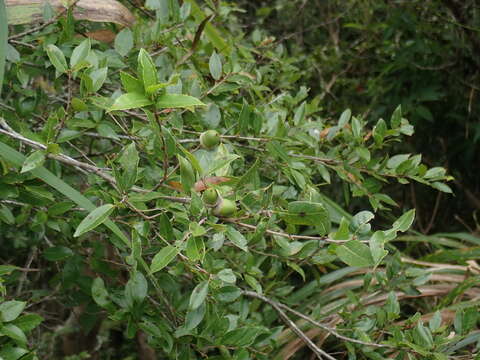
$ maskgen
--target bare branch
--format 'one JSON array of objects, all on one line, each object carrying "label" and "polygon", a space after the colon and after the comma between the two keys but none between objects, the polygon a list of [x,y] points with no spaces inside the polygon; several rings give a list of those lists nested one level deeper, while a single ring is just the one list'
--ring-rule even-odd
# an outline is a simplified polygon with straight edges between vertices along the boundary
[{"label": "bare branch", "polygon": [[280,304],[262,295],[249,291],[242,291],[243,295],[250,297],[256,298],[265,302],[272,306],[277,312],[281,318],[291,329],[298,337],[302,339],[306,344],[317,356],[317,358],[321,359],[324,357],[330,360],[336,360],[336,359],[318,347],[311,339],[307,337],[279,306]]}]

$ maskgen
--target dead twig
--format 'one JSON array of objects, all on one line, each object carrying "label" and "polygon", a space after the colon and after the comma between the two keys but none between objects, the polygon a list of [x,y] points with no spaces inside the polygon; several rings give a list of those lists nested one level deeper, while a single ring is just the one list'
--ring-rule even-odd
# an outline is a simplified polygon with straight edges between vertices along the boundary
[{"label": "dead twig", "polygon": [[281,318],[292,331],[314,352],[318,359],[322,359],[324,357],[330,360],[336,360],[335,358],[327,353],[321,349],[309,338],[302,332],[294,322],[290,319],[277,302],[270,299],[262,295],[249,291],[242,291],[243,295],[261,300],[266,303],[272,306],[277,312]]}]

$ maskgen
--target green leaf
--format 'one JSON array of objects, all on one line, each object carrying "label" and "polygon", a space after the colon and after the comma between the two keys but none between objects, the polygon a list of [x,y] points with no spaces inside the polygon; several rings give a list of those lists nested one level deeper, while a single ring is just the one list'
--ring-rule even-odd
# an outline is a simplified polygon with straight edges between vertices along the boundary
[{"label": "green leaf", "polygon": [[[204,30],[206,36],[217,50],[225,55],[230,53],[230,48],[228,44],[220,33],[218,29],[210,23],[206,23]],[[200,24],[206,17],[206,16],[197,3],[196,0],[186,0],[185,3],[190,3],[191,7],[191,12],[196,21]]]},{"label": "green leaf", "polygon": [[208,281],[204,281],[200,283],[194,288],[194,289],[191,294],[189,302],[189,308],[190,310],[194,310],[198,308],[199,306],[203,304],[208,293],[208,289],[209,285]]},{"label": "green leaf", "polygon": [[377,266],[378,266],[383,259],[388,253],[389,252],[384,249],[385,239],[385,235],[383,231],[376,231],[372,236],[370,239],[369,244],[371,255],[373,259],[375,268]]},{"label": "green leaf", "polygon": [[260,160],[257,157],[254,163],[242,176],[238,181],[236,184],[235,189],[238,191],[240,188],[249,183],[253,181],[254,176],[257,171],[260,164]]},{"label": "green leaf", "polygon": [[188,95],[176,94],[162,94],[157,99],[157,108],[189,108],[195,106],[207,106],[197,98]]},{"label": "green leaf", "polygon": [[67,72],[68,68],[67,62],[65,56],[61,50],[56,46],[52,44],[51,44],[47,46],[46,51],[49,58],[51,62],[54,66],[57,71],[57,72],[61,74]]},{"label": "green leaf", "polygon": [[393,223],[392,228],[392,230],[403,232],[407,231],[411,226],[415,218],[415,209],[411,209],[405,213]]},{"label": "green leaf", "polygon": [[102,278],[96,277],[92,283],[91,292],[91,294],[93,299],[98,305],[102,307],[106,307],[110,302],[108,292],[105,286],[105,284]]},{"label": "green leaf", "polygon": [[158,81],[157,76],[157,70],[155,65],[151,57],[146,50],[142,48],[139,53],[138,58],[138,72],[142,80],[145,90],[151,86],[157,84]]},{"label": "green leaf", "polygon": [[341,115],[339,120],[338,125],[341,129],[342,128],[350,121],[351,117],[352,114],[350,109],[346,109]]},{"label": "green leaf", "polygon": [[153,102],[147,98],[143,94],[134,92],[132,93],[127,93],[122,95],[118,97],[108,111],[112,111],[127,110],[132,109],[139,108],[151,105]]},{"label": "green leaf", "polygon": [[401,123],[402,115],[402,110],[400,104],[395,110],[393,114],[392,115],[390,122],[392,128],[395,129],[399,127]]},{"label": "green leaf", "polygon": [[139,304],[145,299],[148,293],[148,285],[147,281],[145,277],[141,272],[137,271],[131,277],[127,283],[125,287],[125,297],[127,301],[131,306],[135,303]]},{"label": "green leaf", "polygon": [[206,310],[206,306],[203,302],[197,309],[188,311],[188,312],[185,318],[185,328],[189,330],[191,330],[197,327],[203,319],[205,315]]},{"label": "green leaf", "polygon": [[120,72],[120,76],[123,88],[124,88],[127,93],[133,93],[144,94],[145,90],[141,81],[129,74],[124,72]]},{"label": "green leaf", "polygon": [[152,274],[161,270],[165,267],[176,257],[179,252],[179,249],[173,246],[169,245],[167,245],[167,246],[163,248],[156,254],[152,260],[150,267],[150,270]]},{"label": "green leaf", "polygon": [[0,220],[9,225],[13,225],[15,223],[15,219],[10,209],[4,205],[2,204],[0,207]]},{"label": "green leaf", "polygon": [[258,293],[261,294],[263,293],[263,290],[261,285],[253,276],[246,274],[245,273],[244,278],[248,285]]},{"label": "green leaf", "polygon": [[6,324],[0,327],[0,334],[2,334],[14,340],[20,345],[25,346],[27,343],[27,339],[23,331],[18,327],[12,324]]},{"label": "green leaf", "polygon": [[135,184],[137,176],[139,159],[139,155],[134,142],[133,142],[126,146],[121,155],[118,161],[121,165],[124,171],[121,181],[123,190],[128,190]]},{"label": "green leaf", "polygon": [[78,237],[87,232],[92,230],[104,222],[112,212],[114,210],[115,206],[111,204],[106,204],[99,207],[89,213],[82,221],[78,226],[74,234],[74,237]]},{"label": "green leaf", "polygon": [[126,56],[134,46],[134,41],[132,31],[128,28],[124,28],[123,30],[118,33],[115,39],[114,46],[115,50],[122,56]]},{"label": "green leaf", "polygon": [[16,301],[17,300],[13,300],[11,301],[7,301],[0,304],[0,321],[5,322],[10,322],[16,319],[21,313],[24,309],[26,305],[26,302]]},{"label": "green leaf", "polygon": [[336,249],[336,253],[343,262],[350,266],[363,267],[373,266],[374,262],[369,249],[366,245],[357,240],[352,240],[340,246]]},{"label": "green leaf", "polygon": [[446,184],[441,182],[435,182],[431,184],[432,187],[442,192],[449,193],[453,193],[452,189]]},{"label": "green leaf", "polygon": [[83,41],[73,50],[72,55],[70,59],[70,67],[73,68],[78,64],[85,60],[89,54],[89,53],[91,49],[91,43],[89,38],[88,38]]},{"label": "green leaf", "polygon": [[32,330],[40,324],[44,320],[40,315],[36,314],[27,314],[21,316],[16,319],[13,323],[17,326],[24,332],[28,332]]},{"label": "green leaf", "polygon": [[196,237],[191,236],[187,241],[186,252],[187,257],[192,261],[195,262],[202,259],[204,255],[205,249],[205,247],[203,239]]},{"label": "green leaf", "polygon": [[103,85],[106,79],[107,79],[108,70],[107,66],[99,69],[95,70],[88,74],[89,77],[91,81],[91,87],[89,90],[92,92],[97,92]]},{"label": "green leaf", "polygon": [[218,292],[216,297],[217,297],[219,301],[226,302],[230,302],[234,301],[239,297],[241,296],[241,292],[239,288],[235,286],[227,286],[220,288]]},{"label": "green leaf", "polygon": [[350,224],[348,220],[344,217],[342,217],[338,230],[332,235],[332,239],[337,240],[348,240],[350,236],[349,227]]},{"label": "green leaf", "polygon": [[45,155],[43,151],[42,150],[38,150],[36,151],[35,151],[26,158],[22,167],[21,172],[22,173],[24,173],[32,170],[42,165],[45,161]]},{"label": "green leaf", "polygon": [[248,251],[247,242],[246,238],[238,231],[233,227],[231,226],[227,226],[227,228],[226,235],[231,242],[242,250],[246,252]]},{"label": "green leaf", "polygon": [[321,235],[327,234],[330,230],[331,224],[329,214],[323,205],[324,204],[306,201],[296,201],[288,203],[288,213],[283,213],[282,217],[286,222],[297,225],[306,225],[315,226]]},{"label": "green leaf", "polygon": [[0,351],[0,359],[5,360],[17,360],[21,358],[26,354],[30,352],[29,351],[23,348],[16,347],[10,346],[4,346]]},{"label": "green leaf", "polygon": [[222,76],[222,64],[220,56],[214,51],[210,57],[209,62],[209,67],[210,73],[215,80],[219,80]]},{"label": "green leaf", "polygon": [[179,162],[180,168],[181,181],[185,192],[190,193],[190,191],[193,187],[195,183],[195,174],[193,169],[189,161],[183,157],[177,154],[177,157]]},{"label": "green leaf", "polygon": [[[59,178],[43,167],[40,167],[31,171],[33,175],[41,179],[50,186],[77,204],[77,205],[90,211],[95,209],[95,205],[83,195]],[[18,167],[22,165],[26,158],[20,153],[4,143],[0,142],[0,157],[1,157]],[[123,232],[112,221],[107,219],[104,224],[128,247],[130,246],[130,242]],[[117,247],[122,248],[122,244],[117,242],[119,241],[114,237],[109,238]]]},{"label": "green leaf", "polygon": [[244,326],[246,327],[241,327],[228,332],[224,335],[220,341],[221,344],[235,346],[243,347],[250,346],[260,334],[266,332],[264,328],[258,327],[248,326]]},{"label": "green leaf", "polygon": [[6,55],[7,51],[8,41],[8,27],[5,4],[5,0],[0,0],[0,96],[2,92],[2,87],[4,78],[5,60]]},{"label": "green leaf", "polygon": [[220,280],[225,281],[223,282],[234,284],[236,281],[236,277],[232,269],[228,268],[226,269],[224,269],[217,273],[217,277],[218,276]]},{"label": "green leaf", "polygon": [[299,126],[299,125],[303,124],[305,118],[306,108],[306,101],[305,101],[301,103],[301,104],[296,110],[294,115],[294,119],[293,119],[295,126]]},{"label": "green leaf", "polygon": [[47,249],[43,252],[43,257],[49,261],[60,261],[65,260],[69,258],[74,255],[74,253],[70,248],[63,246],[54,246],[56,247],[51,247]]}]

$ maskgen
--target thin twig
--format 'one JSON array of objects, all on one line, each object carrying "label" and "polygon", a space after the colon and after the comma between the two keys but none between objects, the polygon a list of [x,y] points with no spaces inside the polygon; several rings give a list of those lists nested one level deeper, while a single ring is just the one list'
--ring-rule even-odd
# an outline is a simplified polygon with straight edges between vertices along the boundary
[{"label": "thin twig", "polygon": [[[53,154],[49,153],[47,157],[88,172],[96,174],[111,184],[115,188],[117,188],[117,184],[115,178],[108,174],[102,169],[93,165],[81,162],[66,155],[62,154]],[[36,149],[45,150],[48,148],[44,145],[31,139],[26,138],[22,135],[16,132],[6,123],[4,119],[0,118],[0,133],[13,138]],[[190,202],[190,198],[183,198],[171,196],[161,196],[160,199],[172,201],[173,202],[186,203]],[[150,191],[135,186],[131,189],[136,192],[146,193]]]},{"label": "thin twig", "polygon": [[[336,240],[325,237],[314,236],[300,235],[296,235],[270,230],[266,230],[265,233],[272,235],[284,237],[291,239],[313,240],[317,240],[322,241],[329,243],[344,243],[349,240]],[[247,228],[251,230],[257,230],[257,226],[240,222],[235,219],[229,218],[225,218],[222,220],[232,223],[236,224],[242,227]]]},{"label": "thin twig", "polygon": [[273,307],[277,312],[281,318],[294,333],[314,352],[319,359],[323,359],[321,358],[324,357],[330,360],[336,360],[336,359],[321,349],[309,338],[301,331],[298,327],[287,315],[280,306],[280,304],[264,296],[251,291],[242,291],[243,295],[261,300],[267,303]]},{"label": "thin twig", "polygon": [[365,346],[369,346],[379,348],[389,348],[396,349],[396,347],[388,345],[366,342],[352,338],[339,334],[336,330],[317,321],[304,314],[297,311],[291,308],[284,304],[275,301],[251,291],[243,291],[244,295],[257,298],[261,300],[265,301],[270,304],[275,303],[277,307],[278,307],[291,313],[316,326],[334,336],[342,340],[353,343],[359,344]]}]

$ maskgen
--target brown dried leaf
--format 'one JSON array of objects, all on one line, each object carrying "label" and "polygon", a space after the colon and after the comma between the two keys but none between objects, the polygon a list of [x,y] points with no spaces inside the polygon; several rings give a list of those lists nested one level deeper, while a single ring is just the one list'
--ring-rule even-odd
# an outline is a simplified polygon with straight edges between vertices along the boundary
[{"label": "brown dried leaf", "polygon": [[102,42],[107,43],[112,43],[115,39],[116,35],[117,34],[112,31],[107,29],[99,29],[101,30],[91,31],[84,34],[89,38]]},{"label": "brown dried leaf", "polygon": [[194,188],[196,192],[200,192],[206,190],[209,186],[210,185],[217,185],[231,180],[230,178],[218,176],[215,176],[206,178],[200,180],[195,183]]},{"label": "brown dried leaf", "polygon": [[[78,20],[86,20],[94,22],[110,22],[125,26],[131,26],[135,22],[135,18],[131,12],[123,5],[117,1],[113,0],[79,0],[76,4],[73,13],[74,18]],[[6,0],[8,24],[12,25],[25,24],[39,22],[43,21],[43,12],[45,4],[47,0]],[[64,0],[48,0],[53,9],[58,12],[65,10]]]}]

